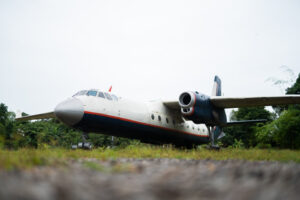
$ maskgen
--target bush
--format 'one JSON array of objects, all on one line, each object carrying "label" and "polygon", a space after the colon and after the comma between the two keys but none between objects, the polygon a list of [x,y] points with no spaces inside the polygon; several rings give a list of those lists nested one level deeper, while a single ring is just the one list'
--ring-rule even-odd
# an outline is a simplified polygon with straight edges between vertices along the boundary
[{"label": "bush", "polygon": [[288,110],[283,112],[279,118],[271,123],[262,127],[257,129],[256,137],[259,144],[261,145],[265,144],[269,144],[273,146],[274,147],[287,148],[296,149],[300,149],[300,110],[294,109],[290,109]]},{"label": "bush", "polygon": [[244,148],[245,146],[243,142],[241,141],[243,140],[240,140],[234,139],[234,142],[232,146],[234,148]]}]

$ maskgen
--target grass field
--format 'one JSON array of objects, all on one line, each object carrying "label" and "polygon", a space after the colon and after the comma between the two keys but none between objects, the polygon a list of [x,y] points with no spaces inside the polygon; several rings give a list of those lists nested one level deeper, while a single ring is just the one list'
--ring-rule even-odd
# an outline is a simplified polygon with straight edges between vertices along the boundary
[{"label": "grass field", "polygon": [[204,149],[183,150],[169,147],[153,146],[129,146],[125,148],[103,149],[99,148],[90,151],[86,150],[72,150],[55,148],[51,149],[31,149],[9,150],[0,150],[0,169],[4,170],[23,169],[29,169],[36,166],[63,166],[67,161],[88,158],[95,158],[101,160],[124,158],[165,158],[188,159],[206,159],[221,160],[234,159],[256,161],[261,161],[263,160],[268,161],[291,162],[295,162],[300,163],[300,151],[268,149],[222,149],[219,151],[215,151]]}]

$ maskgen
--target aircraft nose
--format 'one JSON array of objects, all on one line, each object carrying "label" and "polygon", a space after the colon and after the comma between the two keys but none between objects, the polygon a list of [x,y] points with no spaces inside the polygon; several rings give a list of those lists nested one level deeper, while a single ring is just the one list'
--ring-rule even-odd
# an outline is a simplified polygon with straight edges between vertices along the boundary
[{"label": "aircraft nose", "polygon": [[66,124],[70,126],[74,125],[79,122],[82,118],[84,114],[84,110],[83,105],[80,100],[73,98],[62,102],[57,105],[54,111],[55,116],[61,121]]}]

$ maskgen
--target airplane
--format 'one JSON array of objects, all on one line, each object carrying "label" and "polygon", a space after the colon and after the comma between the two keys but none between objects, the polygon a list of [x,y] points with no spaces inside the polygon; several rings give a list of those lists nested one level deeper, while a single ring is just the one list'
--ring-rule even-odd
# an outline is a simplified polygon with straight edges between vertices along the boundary
[{"label": "airplane", "polygon": [[267,122],[264,119],[227,122],[225,109],[230,108],[237,108],[255,106],[268,106],[294,104],[300,104],[300,95],[293,95],[262,97],[225,97],[221,96],[221,79],[215,75],[212,95],[210,96],[194,91],[187,91],[180,94],[178,100],[172,101],[166,101],[158,100],[146,102],[140,102],[120,97],[111,93],[111,87],[108,93],[96,89],[84,90],[78,92],[70,98],[58,104],[52,112],[15,118],[19,121],[24,120],[45,119],[56,118],[68,126],[83,131],[83,143],[78,144],[80,147],[91,148],[93,144],[86,142],[86,137],[89,132],[97,133],[140,140],[141,142],[155,144],[172,144],[179,147],[183,146],[190,148],[194,146],[209,143],[212,148],[219,148],[214,142],[224,136],[222,129],[227,126],[263,122]]}]

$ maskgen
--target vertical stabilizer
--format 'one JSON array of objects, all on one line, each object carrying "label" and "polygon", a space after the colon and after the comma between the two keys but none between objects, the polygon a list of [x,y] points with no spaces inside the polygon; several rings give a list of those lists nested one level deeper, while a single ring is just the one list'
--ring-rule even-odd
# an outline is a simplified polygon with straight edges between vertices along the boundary
[{"label": "vertical stabilizer", "polygon": [[222,91],[221,88],[221,79],[217,76],[215,76],[213,89],[212,91],[212,95],[210,96],[221,96]]},{"label": "vertical stabilizer", "polygon": [[[225,135],[224,134],[222,130],[222,126],[226,125],[227,121],[225,110],[221,108],[214,108],[212,112],[214,118],[216,122],[220,124],[220,126],[217,126],[211,127],[211,138],[210,136],[211,146],[213,148],[218,148],[218,146],[213,143]],[[214,84],[211,97],[212,96],[221,96],[222,94],[221,83],[221,79],[217,76],[215,76],[214,80]]]}]

